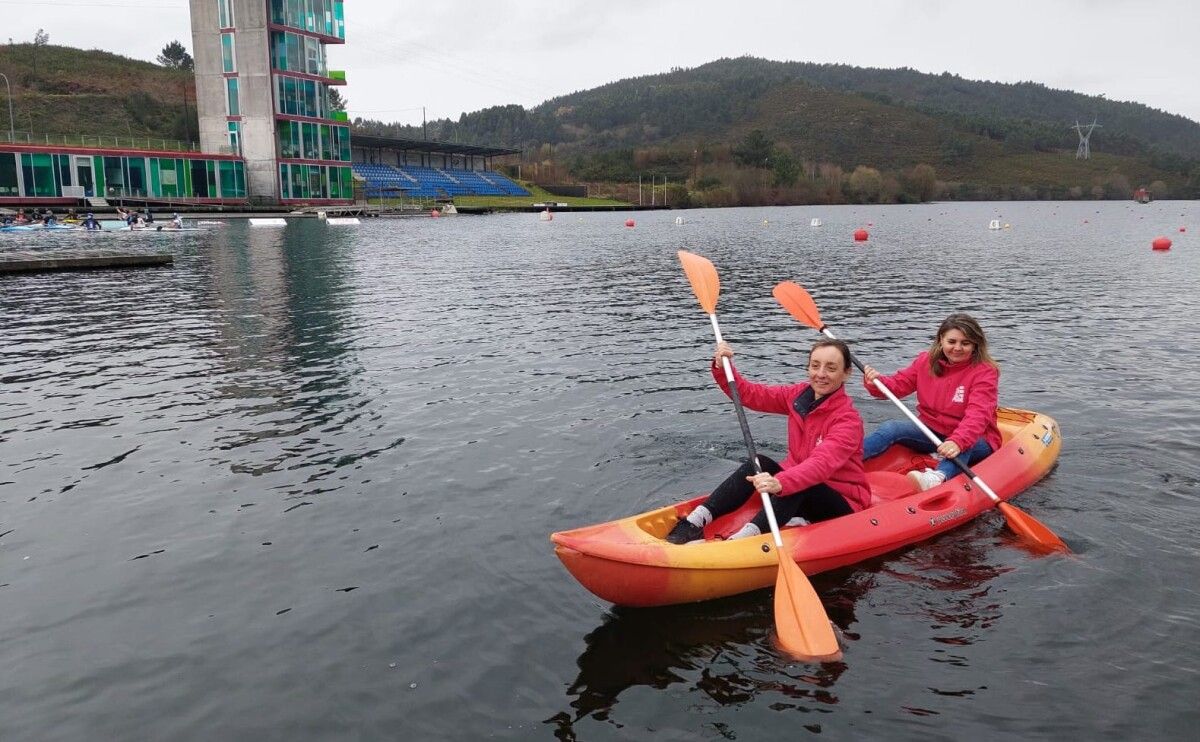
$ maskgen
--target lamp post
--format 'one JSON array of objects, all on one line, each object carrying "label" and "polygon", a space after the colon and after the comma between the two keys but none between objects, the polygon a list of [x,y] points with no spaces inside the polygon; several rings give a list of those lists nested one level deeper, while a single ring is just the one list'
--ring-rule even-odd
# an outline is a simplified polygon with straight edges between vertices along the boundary
[{"label": "lamp post", "polygon": [[0,72],[0,76],[4,79],[7,91],[8,106],[10,115],[10,143],[15,145],[15,127],[14,123],[12,102],[11,89],[7,76]]}]

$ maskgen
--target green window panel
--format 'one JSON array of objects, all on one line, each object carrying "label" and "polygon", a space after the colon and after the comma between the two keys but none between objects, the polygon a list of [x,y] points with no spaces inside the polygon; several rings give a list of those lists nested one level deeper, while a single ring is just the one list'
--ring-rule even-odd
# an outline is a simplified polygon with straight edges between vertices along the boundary
[{"label": "green window panel", "polygon": [[107,193],[106,186],[106,182],[104,164],[104,158],[100,156],[93,156],[93,172],[95,180],[95,195],[102,196]]},{"label": "green window panel", "polygon": [[340,132],[340,153],[339,160],[347,162],[351,161],[351,139],[349,127],[336,127]]},{"label": "green window panel", "polygon": [[228,115],[233,116],[240,115],[238,78],[227,78],[226,82],[227,88],[227,105]]},{"label": "green window panel", "polygon": [[196,197],[192,189],[190,179],[190,161],[178,157],[175,161],[175,166],[177,185],[177,191],[181,197]]},{"label": "green window panel", "polygon": [[7,196],[12,197],[21,196],[20,192],[17,165],[17,156],[13,153],[0,153],[0,196]]},{"label": "green window panel", "polygon": [[45,153],[28,154],[22,152],[22,171],[26,196],[56,197],[62,194],[56,188],[54,159],[52,155]]},{"label": "green window panel", "polygon": [[59,192],[61,195],[63,186],[69,186],[74,184],[71,167],[71,159],[70,155],[56,155],[57,165],[57,170],[56,172]]},{"label": "green window panel", "polygon": [[137,196],[143,196],[147,195],[148,189],[148,184],[146,174],[146,165],[145,158],[135,157],[125,158],[127,162],[127,169],[129,176],[128,187],[131,194]]},{"label": "green window panel", "polygon": [[231,73],[236,71],[236,63],[234,38],[234,34],[230,33],[221,33],[222,64],[223,72]]},{"label": "green window panel", "polygon": [[149,172],[151,195],[158,197],[162,197],[171,195],[163,189],[162,182],[160,175],[160,169],[161,167],[159,158],[149,158]]}]

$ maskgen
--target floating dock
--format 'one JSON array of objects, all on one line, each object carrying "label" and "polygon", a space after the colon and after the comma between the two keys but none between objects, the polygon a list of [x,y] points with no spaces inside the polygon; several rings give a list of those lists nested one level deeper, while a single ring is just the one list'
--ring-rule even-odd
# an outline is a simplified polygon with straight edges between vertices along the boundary
[{"label": "floating dock", "polygon": [[6,251],[0,252],[0,273],[42,271],[87,270],[133,267],[149,267],[173,264],[173,255],[166,253],[132,253],[113,250],[95,249],[97,250],[72,250]]}]

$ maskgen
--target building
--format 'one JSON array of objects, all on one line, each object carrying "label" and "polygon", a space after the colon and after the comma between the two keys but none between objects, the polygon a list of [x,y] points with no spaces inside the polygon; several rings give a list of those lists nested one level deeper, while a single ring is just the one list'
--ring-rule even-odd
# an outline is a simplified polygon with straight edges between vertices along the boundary
[{"label": "building", "polygon": [[244,204],[246,200],[245,175],[241,159],[234,155],[204,154],[188,150],[183,143],[172,143],[178,150],[168,149],[168,143],[158,139],[142,140],[93,136],[55,143],[49,136],[42,142],[0,143],[0,206],[48,205],[77,206],[85,199],[100,206],[103,198],[115,203],[130,201],[138,203],[233,205]]},{"label": "building", "polygon": [[352,204],[353,184],[348,116],[329,107],[330,87],[345,84],[345,73],[326,68],[326,46],[344,43],[343,0],[190,0],[201,150],[237,156],[244,160],[247,189],[250,201],[290,204]]}]

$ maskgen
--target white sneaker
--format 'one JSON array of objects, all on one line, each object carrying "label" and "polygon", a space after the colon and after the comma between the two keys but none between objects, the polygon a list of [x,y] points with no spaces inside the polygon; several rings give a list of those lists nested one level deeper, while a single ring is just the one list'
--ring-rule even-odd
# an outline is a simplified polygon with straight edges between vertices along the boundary
[{"label": "white sneaker", "polygon": [[922,471],[912,471],[908,472],[907,476],[910,482],[920,491],[926,491],[935,487],[941,484],[945,481],[945,476],[939,471],[932,469],[926,469]]},{"label": "white sneaker", "polygon": [[784,527],[795,527],[811,525],[811,522],[802,517],[797,516],[792,518],[784,524]]}]

